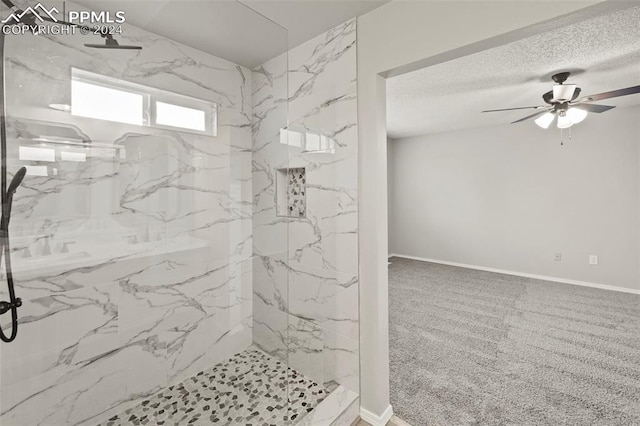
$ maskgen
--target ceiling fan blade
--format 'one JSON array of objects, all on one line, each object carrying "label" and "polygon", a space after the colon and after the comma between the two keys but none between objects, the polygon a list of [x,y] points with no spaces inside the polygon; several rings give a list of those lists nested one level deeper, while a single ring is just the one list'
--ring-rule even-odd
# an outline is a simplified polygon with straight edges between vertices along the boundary
[{"label": "ceiling fan blade", "polygon": [[529,107],[520,107],[512,108],[498,109],[488,110],[482,111],[482,113],[491,112],[495,112],[510,111],[514,110],[531,109],[535,109],[546,108],[549,106],[531,106]]},{"label": "ceiling fan blade", "polygon": [[595,101],[612,98],[634,94],[640,93],[640,85],[636,86],[620,89],[608,92],[604,92],[599,94],[591,95],[582,98],[579,102],[588,102]]},{"label": "ceiling fan blade", "polygon": [[581,88],[577,86],[572,97],[571,101],[573,101],[577,99],[581,92]]},{"label": "ceiling fan blade", "polygon": [[593,104],[589,104],[585,103],[583,104],[579,104],[575,105],[577,107],[586,111],[594,113],[602,113],[614,108],[616,107],[614,106],[605,105]]},{"label": "ceiling fan blade", "polygon": [[525,121],[532,118],[545,114],[549,110],[545,110],[543,111],[537,112],[533,114],[527,116],[515,121],[511,122],[511,124],[514,124]]}]

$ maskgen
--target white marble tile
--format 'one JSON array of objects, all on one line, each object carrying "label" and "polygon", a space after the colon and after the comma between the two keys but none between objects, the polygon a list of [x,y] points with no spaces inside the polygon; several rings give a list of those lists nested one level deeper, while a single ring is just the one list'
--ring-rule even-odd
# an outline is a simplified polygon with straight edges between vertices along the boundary
[{"label": "white marble tile", "polygon": [[305,118],[311,117],[324,109],[344,100],[343,87],[356,80],[356,68],[355,64],[356,52],[356,20],[352,19],[301,45],[291,50],[289,54],[289,123],[303,122]]},{"label": "white marble tile", "polygon": [[289,258],[292,266],[303,265],[315,268],[323,268],[334,271],[342,271],[357,275],[358,257],[358,236],[357,209],[354,208],[337,213],[333,211],[314,208],[312,203],[308,208],[306,218],[291,220],[289,226]]},{"label": "white marble tile", "polygon": [[324,366],[323,383],[326,388],[332,390],[341,385],[354,392],[359,393],[359,340],[342,336],[328,330],[323,330],[323,364]]},{"label": "white marble tile", "polygon": [[253,289],[254,297],[261,299],[263,303],[273,308],[286,312],[289,298],[288,291],[288,272],[285,255],[279,256],[254,256],[253,261]]},{"label": "white marble tile", "polygon": [[262,350],[272,356],[278,357],[283,360],[287,360],[288,344],[288,317],[287,313],[264,303],[263,299],[254,296],[253,329],[253,343]]},{"label": "white marble tile", "polygon": [[358,281],[357,276],[323,269],[313,269],[299,265],[289,267],[289,310],[290,314],[313,321],[322,328],[353,339],[357,339],[359,335],[358,320]]},{"label": "white marble tile", "polygon": [[290,167],[305,167],[307,171],[307,220],[292,221],[289,243],[291,261],[313,267],[357,274],[357,108],[355,74],[355,21],[350,21],[294,49],[290,55],[289,73],[290,77],[290,128],[319,132],[334,140],[333,152],[316,152],[295,148],[291,148]]},{"label": "white marble tile", "polygon": [[223,349],[230,345],[221,342],[229,335],[236,335],[235,341],[243,341],[245,346],[251,344],[252,310],[251,283],[252,267],[250,259],[230,265],[222,264],[182,265],[176,262],[166,262],[142,273],[126,277],[120,281],[122,292],[120,327],[121,345],[130,345],[142,341],[154,348],[153,352],[168,361],[164,366],[169,382],[180,379],[198,369],[206,368],[213,359],[218,357],[218,351],[228,353]]},{"label": "white marble tile", "polygon": [[[35,299],[26,299],[19,311],[19,338],[10,344],[0,345],[0,374],[2,387],[9,386],[52,370],[69,371],[76,366],[118,348],[119,289],[116,282]],[[8,325],[4,322],[3,326],[6,330]]]},{"label": "white marble tile", "polygon": [[280,130],[287,125],[287,54],[285,53],[253,70],[253,84],[252,95],[253,101],[252,124],[253,138],[252,161],[253,205],[253,302],[253,343],[264,351],[283,360],[287,359],[288,343],[288,317],[286,312],[288,302],[287,269],[287,219],[276,215],[276,169],[288,167],[289,150],[287,145],[280,144]]},{"label": "white marble tile", "polygon": [[[126,367],[123,379],[124,396],[129,400],[118,405],[118,410],[113,410],[114,414],[125,409],[127,406],[134,405],[138,400],[152,395],[163,389],[169,385],[168,380],[167,367],[166,346],[159,343],[159,339],[155,336],[151,336],[147,338],[139,340],[124,347],[119,357]],[[97,425],[97,421],[92,423]]]},{"label": "white marble tile", "polygon": [[41,375],[0,390],[1,424],[30,425],[60,425],[88,423],[106,411],[117,406],[125,401],[124,389],[126,365],[119,356],[119,350],[73,366],[65,371],[61,369],[54,369]]},{"label": "white marble tile", "polygon": [[252,162],[253,182],[253,253],[264,256],[287,252],[287,223],[285,219],[277,216],[275,203],[276,195],[276,169],[288,167],[289,150],[287,145],[280,144],[280,130],[287,125],[287,54],[283,54],[262,65],[253,71],[253,118],[252,122],[253,136]]},{"label": "white marble tile", "polygon": [[347,411],[354,403],[359,406],[359,397],[357,393],[351,391],[341,386],[332,391],[330,395],[326,398],[310,413],[305,416],[297,425],[300,426],[322,426],[333,425],[335,421],[339,421],[343,413],[345,413],[345,418],[353,414],[353,411]]},{"label": "white marble tile", "polygon": [[313,322],[305,320],[289,315],[288,320],[288,361],[289,367],[294,369],[317,383],[322,384],[324,375],[323,342],[323,330]]},{"label": "white marble tile", "polygon": [[360,398],[358,397],[329,425],[334,426],[350,426],[354,424],[354,422],[358,421],[360,417]]}]

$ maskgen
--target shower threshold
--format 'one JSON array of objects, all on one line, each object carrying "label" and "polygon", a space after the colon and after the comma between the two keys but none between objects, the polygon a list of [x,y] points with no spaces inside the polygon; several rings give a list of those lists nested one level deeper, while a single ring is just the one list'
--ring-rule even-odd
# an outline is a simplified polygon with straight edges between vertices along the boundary
[{"label": "shower threshold", "polygon": [[142,425],[235,425],[293,425],[314,409],[330,393],[324,387],[294,370],[286,367],[285,363],[257,349],[250,348],[215,366],[166,389],[131,408],[102,422],[99,426]]}]

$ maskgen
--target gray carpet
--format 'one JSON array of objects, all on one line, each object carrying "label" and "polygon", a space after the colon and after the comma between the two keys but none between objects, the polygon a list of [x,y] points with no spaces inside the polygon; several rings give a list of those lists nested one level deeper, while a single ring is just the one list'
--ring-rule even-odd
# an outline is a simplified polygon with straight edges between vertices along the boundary
[{"label": "gray carpet", "polygon": [[389,268],[391,388],[391,400],[396,414],[414,426],[439,425],[640,425],[640,296],[396,258],[392,258]]}]

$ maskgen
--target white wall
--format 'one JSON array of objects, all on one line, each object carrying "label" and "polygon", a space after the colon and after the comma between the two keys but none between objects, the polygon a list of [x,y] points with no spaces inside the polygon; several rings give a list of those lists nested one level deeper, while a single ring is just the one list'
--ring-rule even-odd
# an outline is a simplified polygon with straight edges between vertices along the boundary
[{"label": "white wall", "polygon": [[395,233],[394,225],[396,220],[394,214],[396,202],[394,199],[394,193],[393,189],[395,185],[395,181],[394,160],[395,158],[393,149],[395,140],[390,138],[387,141],[387,204],[388,226],[388,241],[389,253],[397,253],[392,250],[393,246],[393,236]]},{"label": "white wall", "polygon": [[[358,18],[358,128],[360,149],[359,160],[359,217],[361,360],[361,408],[365,411],[380,418],[390,413],[388,377],[387,196],[386,191],[386,118],[385,79],[380,75],[394,69],[402,71],[442,61],[444,57],[451,58],[493,47],[526,36],[521,31],[516,30],[600,3],[596,1],[528,1],[456,1],[438,2],[392,1]],[[524,32],[528,35],[550,30],[554,26],[547,23]]]},{"label": "white wall", "polygon": [[[555,127],[545,131],[530,123],[466,130],[395,140],[393,146],[391,190],[393,194],[390,252],[405,255],[636,289],[640,289],[638,273],[639,235],[640,107],[617,109],[598,116],[591,116],[573,128],[573,139],[560,146],[560,132]],[[599,266],[589,265],[589,254],[599,254]],[[556,252],[563,254],[560,262],[553,260]]]}]

